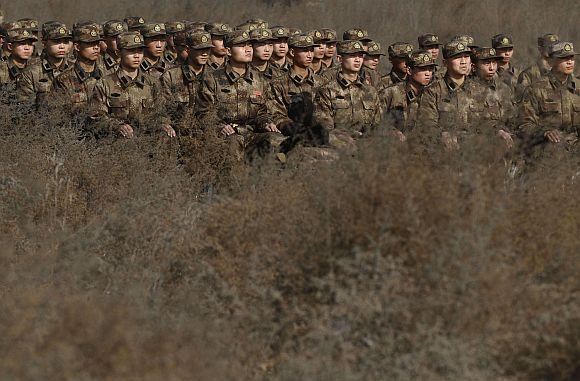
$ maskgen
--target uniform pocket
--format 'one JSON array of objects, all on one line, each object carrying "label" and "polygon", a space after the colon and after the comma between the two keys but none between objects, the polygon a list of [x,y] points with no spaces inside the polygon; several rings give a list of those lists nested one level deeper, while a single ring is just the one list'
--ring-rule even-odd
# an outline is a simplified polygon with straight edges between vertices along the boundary
[{"label": "uniform pocket", "polygon": [[338,98],[331,101],[333,109],[348,109],[350,106],[349,102],[347,100]]},{"label": "uniform pocket", "polygon": [[539,108],[542,113],[549,114],[556,113],[560,112],[560,102],[557,102],[549,100],[541,100],[539,103]]},{"label": "uniform pocket", "polygon": [[126,118],[129,113],[129,102],[127,94],[116,93],[112,93],[109,97],[107,101],[107,105],[110,111],[110,114],[116,117],[121,118]]},{"label": "uniform pocket", "polygon": [[578,100],[572,103],[572,125],[575,127],[580,127],[580,100]]}]

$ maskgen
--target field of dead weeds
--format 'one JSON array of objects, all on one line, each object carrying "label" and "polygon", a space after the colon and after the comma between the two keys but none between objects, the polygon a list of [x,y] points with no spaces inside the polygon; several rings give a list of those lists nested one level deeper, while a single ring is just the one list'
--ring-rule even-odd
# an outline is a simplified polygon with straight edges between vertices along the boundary
[{"label": "field of dead weeds", "polygon": [[346,380],[380,379],[401,380],[575,380],[580,366],[578,283],[580,237],[579,160],[577,154],[560,151],[541,159],[514,177],[507,175],[509,158],[495,140],[482,136],[466,142],[459,153],[451,154],[410,141],[407,145],[379,136],[361,139],[358,152],[331,163],[303,163],[290,160],[285,167],[266,162],[247,167],[231,160],[222,141],[208,133],[189,140],[186,156],[164,137],[143,136],[131,141],[79,141],[82,117],[72,120],[56,107],[33,115],[4,101],[0,111],[0,379],[45,380],[193,379]]}]

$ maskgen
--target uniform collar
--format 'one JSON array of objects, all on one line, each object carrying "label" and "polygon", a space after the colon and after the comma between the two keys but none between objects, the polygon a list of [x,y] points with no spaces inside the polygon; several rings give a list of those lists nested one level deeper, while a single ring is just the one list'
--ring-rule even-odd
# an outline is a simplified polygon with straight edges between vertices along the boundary
[{"label": "uniform collar", "polygon": [[106,53],[105,53],[103,57],[103,61],[105,65],[106,69],[110,69],[118,65],[118,61],[111,56],[110,54]]},{"label": "uniform collar", "polygon": [[193,69],[190,65],[186,63],[181,66],[183,75],[187,83],[192,82],[197,80],[203,78],[203,77],[205,73],[205,65],[204,67],[200,73],[200,74],[196,75],[194,70]]},{"label": "uniform collar", "polygon": [[444,82],[449,90],[452,93],[457,91],[464,87],[466,83],[468,80],[468,78],[466,77],[462,85],[457,85],[457,83],[452,80],[448,75],[445,75],[444,78]]},{"label": "uniform collar", "polygon": [[314,73],[312,69],[310,68],[307,69],[307,76],[303,77],[296,73],[293,68],[290,68],[290,72],[289,73],[290,79],[298,85],[300,85],[305,82],[311,84],[309,85],[314,85],[315,81],[314,80]]},{"label": "uniform collar", "polygon": [[52,66],[45,55],[44,55],[40,58],[42,58],[41,63],[43,69],[48,72],[52,72],[54,71],[61,72],[67,69],[71,66],[71,64],[66,57],[63,60],[63,62],[60,67],[56,68],[57,67]]},{"label": "uniform collar", "polygon": [[228,62],[225,66],[225,73],[229,80],[233,83],[237,82],[240,78],[243,78],[250,83],[254,81],[254,75],[252,70],[249,64],[247,65],[246,66],[246,70],[245,75],[241,76],[234,71],[229,63]]},{"label": "uniform collar", "polygon": [[74,69],[78,79],[82,82],[84,82],[92,78],[96,79],[97,80],[101,79],[102,75],[101,71],[100,70],[96,64],[94,69],[92,72],[88,73],[82,69],[82,68],[78,62],[74,64]]},{"label": "uniform collar", "polygon": [[412,87],[410,83],[410,79],[409,79],[403,83],[405,83],[404,87],[403,88],[405,92],[405,96],[408,102],[411,103],[418,102],[419,99],[421,94],[421,90],[418,95],[415,92]]},{"label": "uniform collar", "polygon": [[340,69],[337,73],[337,80],[340,85],[345,88],[347,88],[351,86],[352,85],[359,87],[363,85],[363,82],[359,73],[356,80],[353,82],[348,81],[342,74],[342,69]]},{"label": "uniform collar", "polygon": [[573,78],[573,75],[568,75],[567,79],[565,83],[560,82],[552,72],[550,71],[547,76],[550,82],[554,88],[559,89],[566,89],[573,93],[576,91],[576,83]]},{"label": "uniform collar", "polygon": [[145,75],[140,69],[135,79],[133,79],[129,76],[125,75],[122,69],[117,70],[117,76],[120,82],[123,89],[125,89],[133,84],[135,84],[142,88],[145,84]]},{"label": "uniform collar", "polygon": [[400,77],[395,71],[391,70],[391,71],[389,74],[393,83],[398,83],[403,81],[407,78],[405,77]]}]

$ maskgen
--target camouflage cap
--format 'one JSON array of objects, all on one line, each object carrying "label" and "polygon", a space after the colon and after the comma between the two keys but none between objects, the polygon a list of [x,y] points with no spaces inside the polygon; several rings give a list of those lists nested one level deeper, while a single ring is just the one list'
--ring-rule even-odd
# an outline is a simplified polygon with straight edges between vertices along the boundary
[{"label": "camouflage cap", "polygon": [[172,22],[167,22],[164,24],[166,28],[166,33],[172,35],[178,33],[184,32],[186,28],[186,26],[185,22],[181,21],[170,21]]},{"label": "camouflage cap", "polygon": [[118,20],[110,20],[105,23],[103,28],[104,30],[104,36],[107,37],[114,37],[119,35],[120,34],[128,31],[128,27],[126,23],[122,21]]},{"label": "camouflage cap", "polygon": [[289,38],[288,42],[288,46],[292,48],[309,48],[313,47],[318,46],[318,45],[314,43],[312,36],[305,34],[296,34],[298,35],[293,35]]},{"label": "camouflage cap", "polygon": [[400,58],[404,59],[408,57],[414,50],[414,48],[412,44],[404,42],[397,42],[393,44],[391,44],[388,48],[388,52],[389,58]]},{"label": "camouflage cap", "polygon": [[385,55],[382,50],[381,47],[380,43],[374,41],[370,41],[369,40],[368,45],[367,55],[372,56],[385,56]]},{"label": "camouflage cap", "polygon": [[298,35],[302,34],[302,30],[297,28],[289,28],[290,34],[290,36],[294,35]]},{"label": "camouflage cap", "polygon": [[145,18],[138,16],[129,16],[124,19],[124,21],[127,25],[129,31],[137,30],[138,31],[145,22]]},{"label": "camouflage cap", "polygon": [[189,48],[196,50],[208,49],[214,47],[211,41],[211,37],[210,33],[206,32],[191,32],[186,35],[186,43]]},{"label": "camouflage cap", "polygon": [[258,24],[245,22],[245,23],[240,24],[235,27],[234,30],[241,31],[246,31],[248,32],[258,28],[259,27]]},{"label": "camouflage cap", "polygon": [[407,58],[406,62],[409,67],[430,67],[437,66],[437,64],[431,55],[426,51],[422,50],[418,50],[411,53]]},{"label": "camouflage cap", "polygon": [[187,37],[189,34],[196,33],[205,33],[205,31],[189,31],[187,32],[183,31],[185,32],[180,32],[173,35],[173,42],[175,46],[186,46],[187,44]]},{"label": "camouflage cap", "polygon": [[440,46],[439,38],[437,35],[430,33],[425,33],[427,34],[420,35],[418,38],[418,43],[419,47],[423,48],[424,47],[429,47]]},{"label": "camouflage cap", "polygon": [[7,37],[10,30],[19,29],[23,29],[22,25],[18,22],[7,22],[0,24],[0,33],[3,37]]},{"label": "camouflage cap", "polygon": [[194,31],[205,31],[208,24],[208,23],[201,21],[187,21],[186,24],[186,30],[187,32]]},{"label": "camouflage cap", "polygon": [[496,49],[505,48],[512,48],[514,47],[513,42],[513,40],[511,36],[506,34],[498,34],[492,37],[492,47]]},{"label": "camouflage cap", "polygon": [[137,31],[129,31],[121,34],[117,37],[117,42],[119,49],[136,49],[144,47],[144,39],[142,35]]},{"label": "camouflage cap", "polygon": [[43,29],[42,33],[43,40],[55,40],[68,39],[72,39],[72,34],[70,29],[64,24],[57,22],[53,22],[48,25],[43,25]]},{"label": "camouflage cap", "polygon": [[273,35],[273,39],[277,40],[278,39],[286,39],[290,37],[290,29],[282,26],[276,26],[272,28],[271,29]]},{"label": "camouflage cap", "polygon": [[550,46],[549,52],[549,56],[555,58],[563,58],[572,56],[580,54],[574,51],[574,45],[570,42],[558,42]]},{"label": "camouflage cap", "polygon": [[473,55],[473,59],[477,61],[486,60],[498,60],[502,58],[502,57],[498,55],[496,49],[491,47],[481,47],[474,50]]},{"label": "camouflage cap", "polygon": [[252,41],[249,31],[238,30],[234,30],[225,37],[224,41],[224,45],[228,47],[231,47],[237,44],[247,43]]},{"label": "camouflage cap", "polygon": [[351,54],[360,53],[365,53],[365,50],[363,45],[361,41],[357,40],[348,40],[344,41],[341,41],[337,43],[337,51],[339,55]]},{"label": "camouflage cap", "polygon": [[457,35],[452,38],[453,41],[458,41],[462,42],[470,48],[475,48],[479,47],[475,44],[475,41],[473,37],[469,35]]},{"label": "camouflage cap", "polygon": [[34,32],[30,30],[20,28],[22,29],[12,29],[7,32],[7,38],[8,42],[12,43],[32,40],[37,42],[38,38]]},{"label": "camouflage cap", "polygon": [[252,19],[250,19],[246,20],[246,23],[256,25],[257,28],[268,29],[269,29],[269,23],[266,21],[262,19],[256,18]]},{"label": "camouflage cap", "polygon": [[468,45],[464,42],[459,40],[453,40],[444,45],[443,50],[443,55],[445,59],[450,58],[462,54],[466,54],[464,53],[470,54],[471,50]]},{"label": "camouflage cap", "polygon": [[326,41],[325,34],[320,30],[311,30],[307,32],[307,35],[309,35],[312,37],[315,44],[321,44],[326,43]]},{"label": "camouflage cap", "polygon": [[146,23],[141,26],[140,31],[141,35],[145,38],[151,38],[161,36],[166,36],[167,34],[165,24],[161,23]]},{"label": "camouflage cap", "polygon": [[357,28],[347,29],[343,34],[343,40],[345,41],[349,40],[370,41],[369,35],[368,31],[363,29]]},{"label": "camouflage cap", "polygon": [[250,37],[253,42],[261,42],[272,41],[273,39],[272,32],[270,29],[258,28],[249,32]]},{"label": "camouflage cap", "polygon": [[337,30],[327,28],[324,28],[320,31],[324,34],[324,38],[327,43],[336,43],[338,40]]},{"label": "camouflage cap", "polygon": [[76,42],[80,42],[89,43],[96,42],[102,40],[99,28],[95,25],[77,26],[73,30],[73,40]]},{"label": "camouflage cap", "polygon": [[224,36],[233,31],[232,27],[228,24],[219,22],[214,22],[216,23],[210,23],[205,26],[205,30],[214,36]]},{"label": "camouflage cap", "polygon": [[40,24],[37,20],[28,18],[24,18],[17,21],[23,27],[21,28],[27,29],[35,33],[38,33],[40,29]]},{"label": "camouflage cap", "polygon": [[549,47],[554,44],[560,41],[560,39],[558,35],[554,34],[546,34],[538,38],[537,43],[538,41],[538,47]]}]

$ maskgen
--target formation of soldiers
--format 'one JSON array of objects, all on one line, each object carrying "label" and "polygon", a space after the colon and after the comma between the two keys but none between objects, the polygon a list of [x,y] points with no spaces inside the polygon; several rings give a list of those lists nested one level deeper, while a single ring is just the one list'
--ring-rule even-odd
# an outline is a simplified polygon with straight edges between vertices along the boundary
[{"label": "formation of soldiers", "polygon": [[[190,134],[192,123],[201,128],[216,128],[223,137],[231,141],[241,159],[257,146],[264,147],[282,162],[294,148],[310,149],[318,158],[331,157],[334,150],[352,148],[357,139],[382,128],[403,141],[414,135],[432,139],[450,150],[459,149],[466,134],[490,133],[510,149],[516,140],[528,148],[541,148],[556,144],[570,149],[577,142],[580,125],[580,80],[574,75],[575,53],[573,44],[551,33],[538,37],[538,62],[521,71],[512,64],[514,47],[511,35],[497,34],[481,47],[469,35],[458,35],[442,45],[436,34],[423,34],[417,38],[418,46],[408,42],[394,42],[386,50],[363,29],[355,28],[345,31],[340,40],[335,29],[303,31],[283,26],[270,26],[266,21],[255,19],[234,27],[224,23],[177,21],[163,23],[147,22],[140,16],[101,23],[90,21],[78,22],[71,29],[65,24],[53,21],[42,24],[30,18],[1,24],[0,83],[4,92],[13,91],[18,102],[41,105],[55,98],[65,98],[72,112],[85,112],[89,116],[86,128],[98,137],[111,135],[129,139],[144,132],[144,125],[152,125],[169,136],[178,138]],[[382,56],[387,56],[393,69],[383,76],[378,69]]]}]

